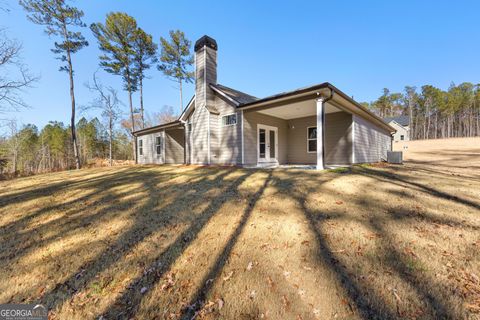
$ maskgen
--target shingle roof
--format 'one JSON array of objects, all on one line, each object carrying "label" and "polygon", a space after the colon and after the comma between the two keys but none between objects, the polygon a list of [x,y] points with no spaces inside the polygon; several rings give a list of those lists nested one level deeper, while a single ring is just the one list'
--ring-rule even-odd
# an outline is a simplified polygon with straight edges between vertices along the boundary
[{"label": "shingle roof", "polygon": [[234,89],[218,84],[212,85],[214,84],[210,84],[210,86],[220,91],[231,99],[238,103],[238,105],[240,105],[256,101],[258,98]]},{"label": "shingle roof", "polygon": [[403,126],[408,126],[409,124],[409,116],[405,115],[401,115],[403,116],[392,117],[388,117],[383,119],[386,123],[388,123],[392,121],[394,121]]}]

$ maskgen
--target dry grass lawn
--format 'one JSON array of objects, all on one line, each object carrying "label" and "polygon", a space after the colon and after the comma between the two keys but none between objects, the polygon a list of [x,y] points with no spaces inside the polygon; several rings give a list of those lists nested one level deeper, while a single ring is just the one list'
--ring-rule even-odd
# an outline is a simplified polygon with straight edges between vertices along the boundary
[{"label": "dry grass lawn", "polygon": [[480,319],[480,157],[478,153],[457,161],[453,158],[447,165],[410,162],[403,166],[360,166],[347,171],[257,170],[163,166],[137,166],[117,168],[102,168],[43,175],[0,183],[0,303],[40,302],[48,305],[52,319],[279,319]]}]

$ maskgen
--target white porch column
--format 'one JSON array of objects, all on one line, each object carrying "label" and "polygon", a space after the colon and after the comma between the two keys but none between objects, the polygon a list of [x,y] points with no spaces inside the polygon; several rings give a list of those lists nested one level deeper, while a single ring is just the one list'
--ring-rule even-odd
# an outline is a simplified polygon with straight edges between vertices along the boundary
[{"label": "white porch column", "polygon": [[324,99],[323,97],[319,97],[316,101],[317,124],[317,167],[316,165],[317,170],[323,170],[324,168],[323,149],[323,125],[324,103]]}]

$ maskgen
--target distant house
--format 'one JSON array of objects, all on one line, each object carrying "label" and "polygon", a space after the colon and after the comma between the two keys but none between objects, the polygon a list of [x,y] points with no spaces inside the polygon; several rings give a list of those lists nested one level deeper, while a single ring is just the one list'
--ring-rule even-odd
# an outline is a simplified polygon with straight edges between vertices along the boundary
[{"label": "distant house", "polygon": [[[303,164],[314,165],[319,169],[332,165],[341,165],[359,163],[378,162],[386,158],[386,153],[391,147],[391,134],[395,132],[394,128],[356,102],[347,95],[329,83],[324,83],[259,99],[253,96],[217,83],[217,42],[213,39],[205,35],[195,43],[195,93],[179,118],[175,121],[134,132],[137,142],[137,162],[144,164],[151,163],[222,164],[249,166],[273,166],[284,164]],[[251,75],[253,79],[259,70],[251,70]]]},{"label": "distant house", "polygon": [[393,135],[393,140],[394,142],[405,141],[410,141],[410,137],[409,116],[402,115],[402,116],[384,118],[384,121],[394,128],[396,131]]}]

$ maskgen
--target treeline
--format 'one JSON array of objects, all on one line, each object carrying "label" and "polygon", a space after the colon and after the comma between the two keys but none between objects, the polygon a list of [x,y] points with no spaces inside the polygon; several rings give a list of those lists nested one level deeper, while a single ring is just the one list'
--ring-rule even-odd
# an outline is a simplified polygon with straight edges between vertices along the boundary
[{"label": "treeline", "polygon": [[[59,122],[52,122],[40,131],[33,125],[27,125],[18,129],[15,121],[6,122],[10,128],[8,136],[0,138],[0,170],[7,171],[12,175],[33,173],[72,168],[79,168],[90,160],[97,158],[108,158],[111,166],[114,159],[135,159],[135,143],[133,132],[150,125],[170,121],[183,110],[182,85],[193,81],[191,43],[181,30],[170,30],[167,38],[160,37],[157,44],[150,34],[141,28],[134,17],[122,12],[112,12],[106,15],[104,21],[89,23],[89,30],[84,20],[84,11],[74,6],[70,0],[19,0],[19,4],[25,10],[28,21],[41,26],[52,41],[52,52],[61,63],[60,70],[68,75],[70,100],[67,106],[71,113],[70,122],[67,126]],[[101,111],[103,127],[95,118],[93,123],[84,119],[76,120],[78,106],[75,91],[77,83],[74,79],[74,55],[84,48],[90,45],[85,36],[85,32],[91,32],[99,49],[98,67],[105,72],[119,77],[122,81],[122,89],[128,94],[127,109],[117,96],[117,88],[102,84],[96,71],[92,69],[93,81],[86,84],[96,97],[87,107]],[[30,74],[20,61],[21,44],[8,38],[5,33],[0,33],[0,113],[25,111],[27,106],[22,99],[23,91],[39,78]],[[172,108],[168,107],[149,119],[144,107],[144,82],[149,78],[147,71],[153,67],[178,85],[180,101],[178,111],[174,112]],[[138,93],[138,105],[134,100],[133,93]],[[130,143],[130,151],[125,150],[125,142]]]},{"label": "treeline", "polygon": [[480,136],[480,84],[474,84],[466,82],[458,85],[453,84],[445,91],[430,85],[424,85],[419,89],[415,87],[406,86],[404,92],[398,93],[392,93],[387,89],[383,89],[383,93],[376,101],[363,104],[382,118],[403,115],[409,116],[410,120],[410,139],[414,140],[419,139],[431,139],[457,137],[467,137]]},{"label": "treeline", "polygon": [[[40,130],[36,126],[31,124],[18,128],[16,121],[10,121],[7,126],[10,132],[9,137],[0,140],[0,154],[8,156],[9,161],[0,161],[0,174],[5,176],[28,175],[74,168],[74,156],[72,150],[69,146],[71,142],[71,130],[61,122],[52,121]],[[109,155],[109,134],[107,128],[96,118],[89,121],[82,117],[76,124],[78,140],[79,154],[82,163],[87,164],[94,159],[107,159]],[[114,159],[132,159],[129,135],[117,129],[114,133],[112,153]]]}]

